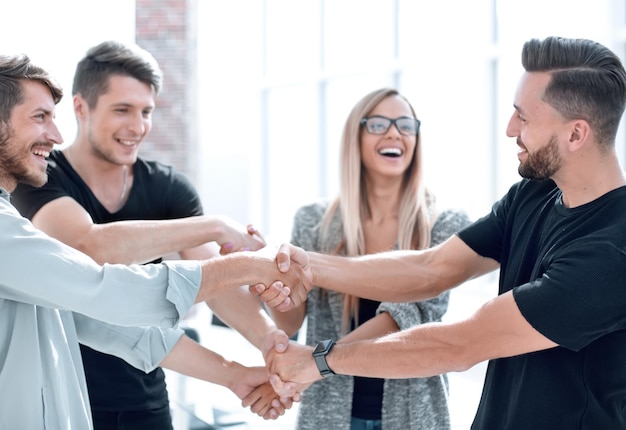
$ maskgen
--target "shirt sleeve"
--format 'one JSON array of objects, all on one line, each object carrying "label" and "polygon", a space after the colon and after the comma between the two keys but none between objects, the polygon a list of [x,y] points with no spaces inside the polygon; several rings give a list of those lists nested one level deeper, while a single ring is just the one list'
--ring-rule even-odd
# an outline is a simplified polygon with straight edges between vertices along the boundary
[{"label": "shirt sleeve", "polygon": [[180,328],[163,329],[155,327],[126,327],[109,324],[90,318],[78,313],[73,313],[74,320],[79,341],[84,345],[96,350],[122,358],[131,365],[147,373],[157,368],[162,361],[184,333]]},{"label": "shirt sleeve", "polygon": [[626,257],[622,251],[607,241],[585,241],[565,248],[559,255],[555,256],[542,277],[512,289],[517,306],[524,317],[537,331],[556,343],[566,348],[577,351],[610,332],[625,329],[624,309],[626,309],[626,295],[623,290],[626,283],[623,268],[626,264]]},{"label": "shirt sleeve", "polygon": [[5,199],[0,199],[0,221],[3,227],[1,232],[3,245],[0,249],[0,259],[2,266],[0,273],[0,298],[47,307],[71,310],[111,324],[174,327],[194,302],[201,282],[201,270],[199,262],[190,261],[167,262],[160,264],[127,266],[107,264],[101,266],[84,254],[38,231]]}]

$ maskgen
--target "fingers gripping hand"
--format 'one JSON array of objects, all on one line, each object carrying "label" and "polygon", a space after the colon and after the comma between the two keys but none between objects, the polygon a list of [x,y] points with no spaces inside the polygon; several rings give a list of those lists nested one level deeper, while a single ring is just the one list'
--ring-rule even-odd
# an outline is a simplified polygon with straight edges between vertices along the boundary
[{"label": "fingers gripping hand", "polygon": [[289,296],[291,289],[280,281],[276,281],[268,287],[262,284],[253,285],[249,289],[251,294],[255,295],[269,307],[283,312],[292,309],[294,306]]},{"label": "fingers gripping hand", "polygon": [[267,420],[270,419],[275,419],[283,415],[284,415],[286,409],[288,409],[292,406],[293,402],[285,399],[281,399],[274,390],[272,386],[269,382],[265,382],[257,387],[247,396],[242,401],[242,406],[245,408],[250,407],[251,411]]},{"label": "fingers gripping hand", "polygon": [[292,275],[300,282],[289,284],[291,288],[289,297],[294,307],[300,305],[306,298],[313,285],[313,275],[311,266],[306,251],[287,242],[280,247],[276,255],[276,261],[279,271],[286,274],[295,271]]},{"label": "fingers gripping hand", "polygon": [[295,342],[290,342],[288,347],[284,353],[277,353],[274,349],[267,354],[266,361],[270,376],[270,381],[274,389],[280,396],[291,397],[298,395],[311,383],[321,378],[312,358],[312,348]]},{"label": "fingers gripping hand", "polygon": [[233,252],[242,251],[256,251],[266,246],[265,240],[259,231],[254,228],[250,223],[246,228],[232,220],[225,217],[221,219],[222,227],[222,233],[218,241],[220,245],[220,254],[223,255]]},{"label": "fingers gripping hand", "polygon": [[289,338],[283,330],[277,329],[272,331],[265,335],[261,341],[261,351],[263,356],[266,361],[271,352],[281,353],[285,351],[289,344]]}]

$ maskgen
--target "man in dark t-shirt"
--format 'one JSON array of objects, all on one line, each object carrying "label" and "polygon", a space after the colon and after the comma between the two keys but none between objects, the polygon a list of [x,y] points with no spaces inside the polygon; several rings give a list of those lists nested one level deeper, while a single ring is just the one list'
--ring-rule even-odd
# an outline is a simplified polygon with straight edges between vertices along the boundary
[{"label": "man in dark t-shirt", "polygon": [[[55,150],[50,155],[47,184],[39,189],[20,184],[12,195],[12,202],[37,228],[87,254],[99,263],[141,264],[160,261],[161,257],[177,253],[183,259],[203,260],[217,254],[245,249],[256,250],[265,245],[259,234],[223,216],[204,216],[199,195],[186,176],[163,164],[138,158],[139,147],[150,130],[152,113],[161,83],[161,72],[152,56],[140,48],[115,42],[104,42],[92,48],[78,64],[74,78],[73,99],[78,126],[77,136],[73,144],[62,151]],[[179,329],[161,330],[162,350],[145,352],[153,366],[149,369],[137,369],[121,359],[80,344],[95,430],[126,428],[155,430],[172,428],[168,395],[163,370],[157,365],[169,359],[188,374],[226,386],[252,407],[258,400],[257,413],[267,418],[276,418],[284,412],[285,405],[281,404],[267,381],[266,371],[260,367],[247,369],[199,346]],[[239,331],[258,348],[264,336],[271,336],[278,343],[288,339],[261,310],[259,303],[245,289],[226,293],[210,303],[223,320]],[[141,346],[140,335],[135,329],[132,334]],[[80,319],[75,316],[77,331],[81,331]],[[128,295],[132,296],[133,285],[128,285]]]},{"label": "man in dark t-shirt", "polygon": [[[362,257],[342,257],[311,253],[286,244],[278,256],[302,265],[316,286],[374,300],[400,301],[429,299],[470,279],[500,268],[499,295],[463,321],[427,324],[375,339],[334,345],[332,339],[318,343],[312,356],[311,346],[290,345],[286,352],[269,357],[270,372],[281,377],[273,381],[275,388],[285,394],[302,388],[298,384],[311,382],[333,373],[382,378],[424,377],[446,372],[465,370],[482,361],[490,359],[480,403],[472,428],[481,430],[540,429],[626,429],[626,180],[615,149],[615,139],[626,101],[626,72],[619,58],[607,48],[591,40],[551,37],[527,42],[522,51],[523,74],[514,100],[514,112],[508,123],[507,136],[517,139],[520,180],[486,215],[439,246],[423,251],[397,251]],[[267,289],[263,286],[250,287],[263,300],[283,311],[290,308],[279,283]]]}]

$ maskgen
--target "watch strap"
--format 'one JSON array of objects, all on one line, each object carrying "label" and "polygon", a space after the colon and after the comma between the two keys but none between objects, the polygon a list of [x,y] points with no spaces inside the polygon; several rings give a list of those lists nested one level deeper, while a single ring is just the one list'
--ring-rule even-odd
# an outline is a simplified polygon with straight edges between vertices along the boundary
[{"label": "watch strap", "polygon": [[318,369],[322,377],[325,377],[336,374],[329,367],[327,362],[326,357],[334,345],[335,343],[332,339],[328,339],[317,344],[313,352],[313,357],[316,363]]}]

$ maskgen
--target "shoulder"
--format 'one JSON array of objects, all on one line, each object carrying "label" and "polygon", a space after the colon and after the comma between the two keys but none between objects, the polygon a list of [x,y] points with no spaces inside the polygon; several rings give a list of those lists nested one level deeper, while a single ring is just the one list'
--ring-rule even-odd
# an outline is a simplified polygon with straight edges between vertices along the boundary
[{"label": "shoulder", "polygon": [[302,206],[298,208],[295,214],[295,218],[296,222],[309,223],[318,223],[322,218],[328,207],[328,202],[323,201],[320,201]]},{"label": "shoulder", "polygon": [[431,228],[431,246],[437,245],[443,242],[453,235],[467,226],[471,224],[471,220],[465,211],[458,209],[447,209],[438,214]]},{"label": "shoulder", "polygon": [[135,163],[134,168],[137,172],[151,176],[165,176],[169,177],[175,174],[176,171],[173,166],[158,161],[152,160],[148,160],[138,157]]},{"label": "shoulder", "polygon": [[146,180],[170,183],[171,184],[194,188],[190,179],[187,174],[184,173],[173,166],[156,160],[147,160],[139,157],[134,166],[134,172],[142,180]]},{"label": "shoulder", "polygon": [[456,229],[461,228],[471,223],[471,220],[469,216],[464,210],[460,209],[448,209],[443,211],[438,214],[432,227],[432,230],[435,231],[441,229],[448,229],[452,228]]},{"label": "shoulder", "polygon": [[308,250],[314,250],[318,249],[319,243],[319,237],[322,220],[328,206],[325,202],[319,201],[301,207],[296,211],[293,222],[291,242]]}]

